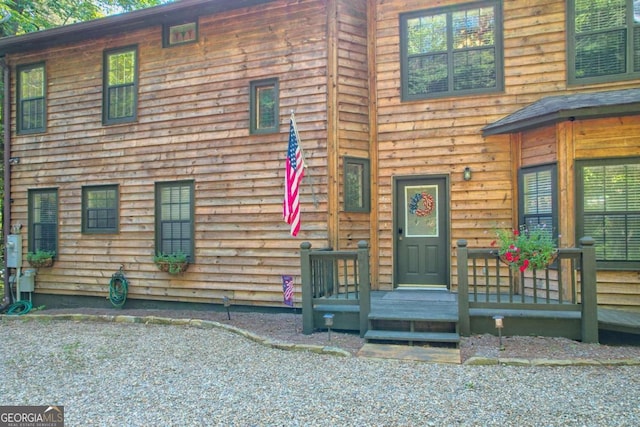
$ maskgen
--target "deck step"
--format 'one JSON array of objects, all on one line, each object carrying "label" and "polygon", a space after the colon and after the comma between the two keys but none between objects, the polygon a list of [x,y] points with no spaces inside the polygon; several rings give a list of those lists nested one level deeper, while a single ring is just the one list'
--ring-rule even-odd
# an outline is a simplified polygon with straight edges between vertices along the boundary
[{"label": "deck step", "polygon": [[330,304],[317,304],[313,307],[315,311],[331,313],[331,312],[342,313],[359,313],[360,309],[359,305],[335,304],[336,305]]},{"label": "deck step", "polygon": [[457,313],[398,313],[394,314],[390,313],[372,313],[367,317],[371,321],[402,321],[425,322],[441,322],[446,323],[448,322],[457,323],[459,319]]},{"label": "deck step", "polygon": [[413,332],[403,331],[381,330],[370,330],[365,333],[364,340],[393,341],[426,342],[457,343],[460,341],[460,337],[458,333],[448,332]]},{"label": "deck step", "polygon": [[581,319],[581,312],[576,310],[531,310],[509,309],[504,309],[470,308],[469,311],[470,316],[475,317],[492,317],[496,315],[500,315],[506,318],[510,317],[515,318],[521,317],[526,318],[553,319]]}]

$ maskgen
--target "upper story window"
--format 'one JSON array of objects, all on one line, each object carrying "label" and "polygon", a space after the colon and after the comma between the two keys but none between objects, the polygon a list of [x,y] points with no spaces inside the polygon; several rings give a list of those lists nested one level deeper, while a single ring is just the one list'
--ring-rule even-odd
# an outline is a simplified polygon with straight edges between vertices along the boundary
[{"label": "upper story window", "polygon": [[39,250],[48,251],[53,251],[57,253],[58,193],[57,189],[46,189],[42,190],[28,190],[28,248],[29,252],[35,252]]},{"label": "upper story window", "polygon": [[46,76],[44,63],[29,65],[17,67],[17,133],[29,133],[44,132],[46,127]]},{"label": "upper story window", "polygon": [[640,77],[640,0],[568,0],[567,26],[568,30],[568,79],[570,84],[599,83]]},{"label": "upper story window", "polygon": [[137,115],[137,88],[138,84],[137,47],[127,47],[114,50],[105,51],[104,55],[103,100],[103,124],[111,124],[134,121]]},{"label": "upper story window", "polygon": [[558,233],[557,188],[557,169],[556,164],[522,168],[519,173],[519,207],[520,219],[519,223],[526,226],[529,230],[540,228],[548,231],[551,237],[555,240]]},{"label": "upper story window", "polygon": [[273,133],[279,131],[279,108],[278,79],[275,78],[257,81],[250,82],[250,133],[254,134],[259,133]]},{"label": "upper story window", "polygon": [[194,241],[194,181],[178,181],[156,183],[156,254],[176,254],[181,253],[187,255],[188,259],[193,263]]},{"label": "upper story window", "polygon": [[593,160],[576,162],[576,214],[577,222],[576,237],[590,236],[595,239],[596,255],[599,268],[630,268],[636,270],[640,259],[640,158],[629,158],[625,159]]},{"label": "upper story window", "polygon": [[118,185],[108,185],[106,186],[87,186],[82,188],[82,210],[83,214],[82,223],[82,231],[85,233],[116,233],[118,230]]},{"label": "upper story window", "polygon": [[400,19],[402,100],[410,100],[501,91],[503,86],[502,19],[500,1],[485,1],[445,8],[402,14]]}]

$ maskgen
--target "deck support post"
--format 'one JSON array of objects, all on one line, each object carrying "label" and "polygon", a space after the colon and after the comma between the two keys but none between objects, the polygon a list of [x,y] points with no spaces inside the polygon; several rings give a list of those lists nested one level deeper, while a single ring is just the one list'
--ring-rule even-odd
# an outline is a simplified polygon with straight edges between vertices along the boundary
[{"label": "deck support post", "polygon": [[313,299],[311,281],[312,283],[310,256],[311,242],[303,242],[300,246],[301,277],[302,299],[303,334],[308,335],[313,333],[314,326]]},{"label": "deck support post", "polygon": [[360,337],[364,337],[364,336],[368,329],[368,319],[371,308],[370,286],[371,282],[370,278],[369,257],[368,243],[365,241],[359,241],[358,244],[357,257],[358,271],[359,291],[360,311],[359,315],[360,327]]},{"label": "deck support post", "polygon": [[458,318],[459,334],[462,336],[470,336],[469,294],[468,273],[468,255],[467,240],[461,239],[457,241],[457,262],[458,284]]},{"label": "deck support post", "polygon": [[595,245],[594,239],[590,237],[584,237],[580,239],[580,245],[582,249],[581,272],[580,276],[581,294],[581,328],[582,342],[589,343],[599,343],[598,328],[597,291]]}]

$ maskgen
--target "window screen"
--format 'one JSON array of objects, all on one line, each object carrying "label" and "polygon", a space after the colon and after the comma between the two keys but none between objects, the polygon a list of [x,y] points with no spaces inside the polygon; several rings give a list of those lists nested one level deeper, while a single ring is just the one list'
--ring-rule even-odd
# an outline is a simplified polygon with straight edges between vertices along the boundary
[{"label": "window screen", "polygon": [[578,237],[589,236],[594,238],[596,242],[596,257],[598,261],[609,262],[636,262],[640,261],[640,158],[633,161],[581,162],[578,168],[578,217],[583,219],[578,224]]},{"label": "window screen", "polygon": [[104,85],[104,104],[103,111],[105,123],[114,123],[130,121],[136,118],[137,100],[137,53],[135,48],[126,48],[121,50],[105,52],[105,57],[104,66],[105,70]]},{"label": "window screen", "polygon": [[177,183],[158,183],[156,189],[156,219],[157,253],[171,254],[182,253],[192,258],[193,252],[193,182],[179,182]]},{"label": "window screen", "polygon": [[83,187],[83,232],[88,233],[113,233],[118,231],[118,186],[101,186],[99,187]]},{"label": "window screen", "polygon": [[568,26],[571,39],[569,46],[570,81],[575,83],[609,81],[613,78],[618,80],[631,77],[636,77],[640,71],[640,2],[633,0],[569,0]]},{"label": "window screen", "polygon": [[45,190],[29,190],[29,251],[34,252],[40,250],[57,252],[57,233],[58,211],[58,198],[56,189],[49,189]]},{"label": "window screen", "polygon": [[402,89],[403,99],[418,99],[446,95],[497,91],[502,88],[502,31],[501,12],[497,2],[479,2],[460,7],[413,13],[401,16],[402,72]]},{"label": "window screen", "polygon": [[18,67],[17,98],[17,102],[18,116],[17,121],[19,133],[41,132],[45,130],[45,121],[46,117],[45,110],[46,106],[45,93],[46,88],[45,81],[45,66],[43,64]]}]

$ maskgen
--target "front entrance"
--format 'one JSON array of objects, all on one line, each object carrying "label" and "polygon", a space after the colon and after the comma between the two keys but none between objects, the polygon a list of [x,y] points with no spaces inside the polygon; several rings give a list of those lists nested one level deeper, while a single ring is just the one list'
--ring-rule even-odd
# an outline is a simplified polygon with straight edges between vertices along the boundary
[{"label": "front entrance", "polygon": [[448,213],[449,207],[447,177],[437,176],[438,177],[400,178],[395,179],[395,258],[395,287],[409,287],[445,289],[449,287],[449,235]]}]

